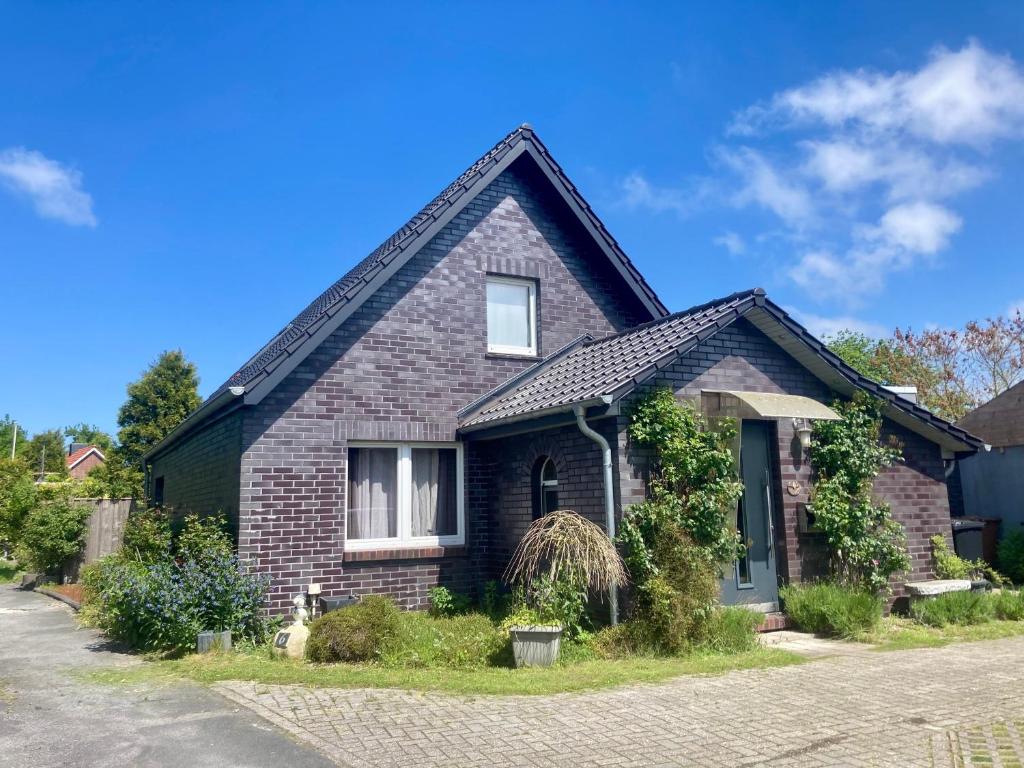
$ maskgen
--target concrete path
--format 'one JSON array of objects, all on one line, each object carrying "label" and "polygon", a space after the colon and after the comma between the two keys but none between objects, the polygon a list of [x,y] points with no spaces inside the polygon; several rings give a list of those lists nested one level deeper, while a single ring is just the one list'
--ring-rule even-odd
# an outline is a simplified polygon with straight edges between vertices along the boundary
[{"label": "concrete path", "polygon": [[211,691],[190,684],[127,688],[85,684],[73,673],[91,668],[140,663],[137,659],[112,650],[95,631],[76,629],[72,610],[54,599],[0,584],[0,766],[14,768],[177,766],[184,768],[270,766],[323,768],[333,763],[245,709],[237,707]]},{"label": "concrete path", "polygon": [[[971,765],[1020,766],[1024,751],[1019,738],[1024,729],[1024,637],[922,650],[880,653],[861,647],[794,667],[740,671],[716,677],[692,677],[591,693],[530,697],[466,697],[385,690],[341,690],[225,682],[216,689],[321,750],[341,765],[423,768],[430,766],[759,766],[887,766],[937,768]],[[781,646],[807,640],[789,636]]]}]

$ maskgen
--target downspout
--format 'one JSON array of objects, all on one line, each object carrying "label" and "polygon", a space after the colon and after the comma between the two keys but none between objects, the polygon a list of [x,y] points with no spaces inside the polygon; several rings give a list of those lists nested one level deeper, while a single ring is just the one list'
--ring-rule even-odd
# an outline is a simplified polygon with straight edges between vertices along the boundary
[{"label": "downspout", "polygon": [[[573,409],[578,427],[583,434],[598,444],[602,450],[603,466],[606,528],[609,537],[614,543],[615,535],[614,492],[611,448],[608,442],[603,436],[588,425],[585,418],[585,407],[577,404]],[[613,583],[609,590],[610,617],[612,626],[618,625],[618,611],[617,588]]]}]

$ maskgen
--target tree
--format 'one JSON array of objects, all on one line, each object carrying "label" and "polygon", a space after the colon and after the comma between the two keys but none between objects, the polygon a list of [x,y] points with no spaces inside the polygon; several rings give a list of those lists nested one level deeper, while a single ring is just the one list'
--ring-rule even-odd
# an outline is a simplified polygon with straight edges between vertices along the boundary
[{"label": "tree", "polygon": [[67,474],[65,441],[63,432],[57,428],[34,434],[30,440],[23,441],[19,440],[17,455],[27,462],[32,472],[39,473],[41,466],[46,473]]},{"label": "tree", "polygon": [[961,329],[930,329],[920,332],[898,328],[889,339],[874,339],[853,331],[843,331],[826,339],[829,348],[857,370],[882,384],[916,386],[919,403],[941,417],[955,422],[971,410],[1024,379],[1024,318],[1018,310],[1011,316],[969,322]]},{"label": "tree", "polygon": [[11,449],[14,442],[14,438],[15,430],[17,430],[17,442],[27,439],[22,430],[15,420],[10,417],[10,415],[5,415],[0,421],[0,457],[11,458]]},{"label": "tree", "polygon": [[96,426],[82,422],[77,424],[66,427],[64,431],[65,436],[73,442],[94,445],[98,447],[105,455],[111,451],[114,447],[113,437]]},{"label": "tree", "polygon": [[141,470],[142,458],[146,451],[165,437],[193,411],[200,405],[196,367],[188,361],[180,350],[164,352],[137,381],[127,387],[128,398],[118,412],[118,424],[119,458],[127,465]]},{"label": "tree", "polygon": [[934,375],[935,381],[928,391],[924,404],[937,413],[952,421],[958,420],[971,410],[1003,392],[1024,378],[1024,318],[1018,310],[1011,316],[968,322],[963,329],[931,329],[917,333],[909,329],[897,329],[893,338],[896,347],[928,368]]},{"label": "tree", "polygon": [[38,493],[30,469],[20,458],[12,460],[3,455],[0,459],[0,547],[7,549],[18,543],[25,520],[28,514],[36,505]]}]

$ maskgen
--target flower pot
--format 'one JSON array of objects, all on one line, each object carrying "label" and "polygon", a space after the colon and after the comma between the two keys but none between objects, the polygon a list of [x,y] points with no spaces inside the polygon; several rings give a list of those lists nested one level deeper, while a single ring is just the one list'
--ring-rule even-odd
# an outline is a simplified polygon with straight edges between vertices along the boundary
[{"label": "flower pot", "polygon": [[232,649],[232,636],[230,630],[223,631],[208,631],[200,632],[197,636],[197,653],[205,653],[213,651],[224,651]]},{"label": "flower pot", "polygon": [[563,630],[559,625],[522,625],[511,627],[509,631],[512,642],[515,661],[517,667],[544,667],[551,666],[558,658],[560,650],[560,643]]}]

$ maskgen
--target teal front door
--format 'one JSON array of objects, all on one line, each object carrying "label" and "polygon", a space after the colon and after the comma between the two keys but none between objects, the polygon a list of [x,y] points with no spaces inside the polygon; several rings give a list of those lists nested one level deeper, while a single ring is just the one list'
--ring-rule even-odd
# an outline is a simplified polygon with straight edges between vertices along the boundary
[{"label": "teal front door", "polygon": [[741,423],[740,458],[740,474],[744,487],[744,492],[738,504],[736,526],[745,545],[745,553],[724,576],[722,587],[722,602],[726,604],[747,604],[763,610],[778,610],[778,582],[774,536],[773,513],[774,500],[770,451],[772,430],[769,422],[745,420]]}]

